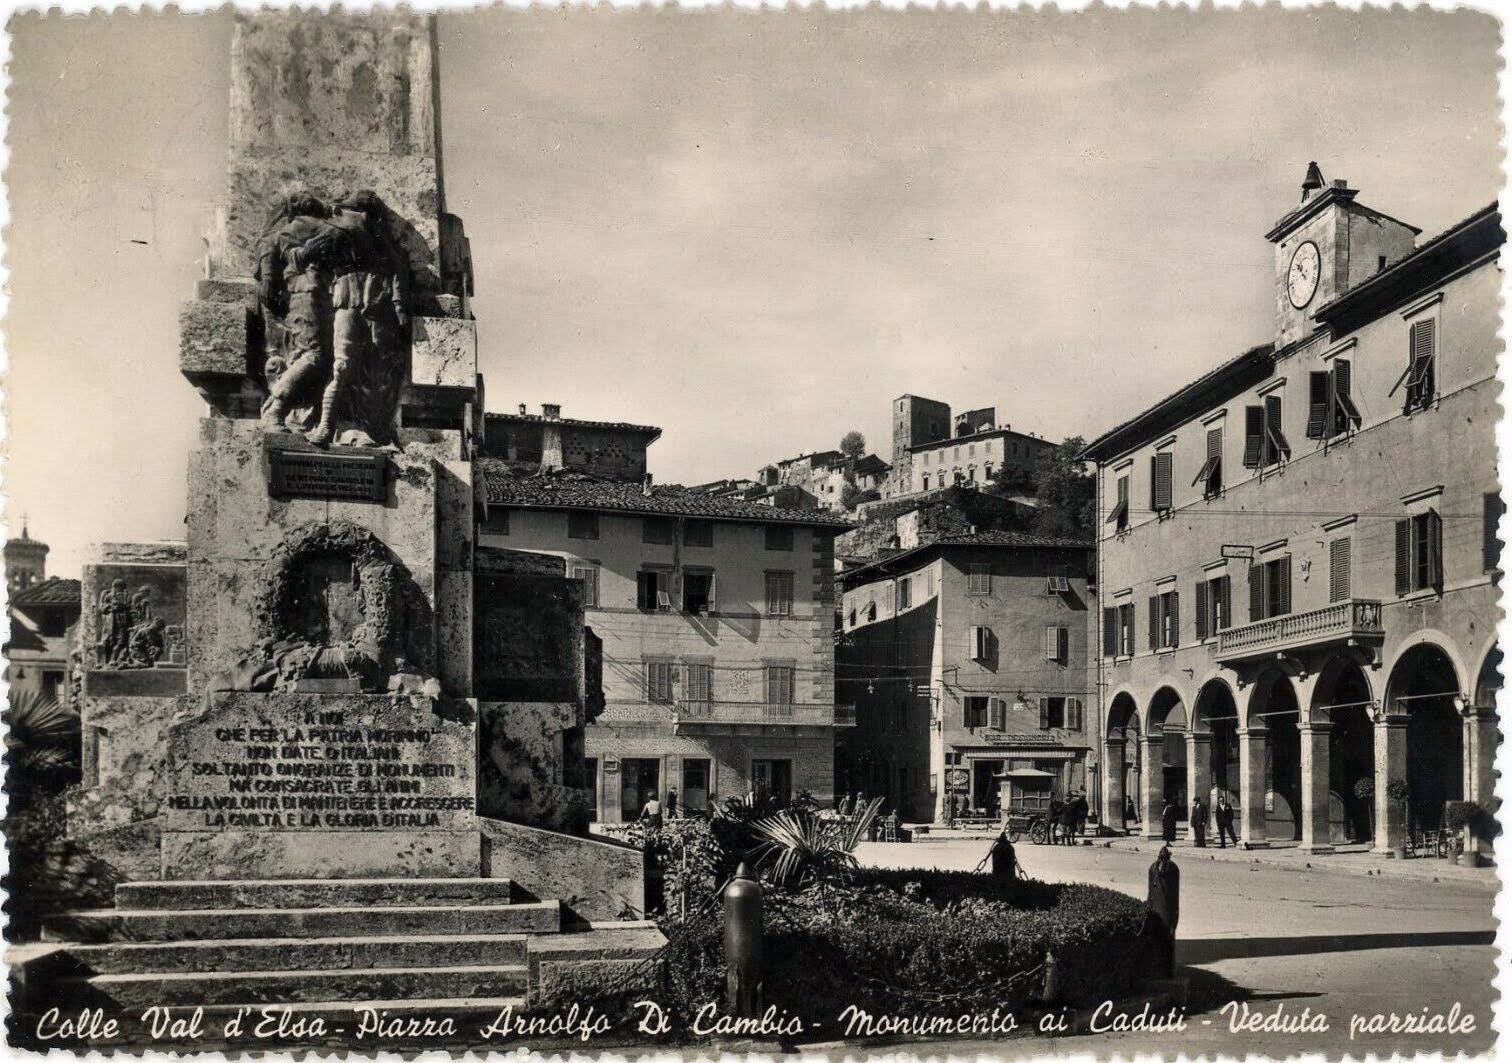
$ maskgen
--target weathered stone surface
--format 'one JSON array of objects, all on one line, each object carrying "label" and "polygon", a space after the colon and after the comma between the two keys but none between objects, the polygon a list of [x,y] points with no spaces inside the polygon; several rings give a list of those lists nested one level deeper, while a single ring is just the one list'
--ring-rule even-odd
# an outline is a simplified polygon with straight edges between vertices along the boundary
[{"label": "weathered stone surface", "polygon": [[642,959],[617,959],[545,960],[532,975],[531,1003],[536,1006],[565,1008],[613,985],[631,999],[654,999],[661,987],[661,973],[656,964]]},{"label": "weathered stone surface", "polygon": [[[283,938],[266,941],[188,941],[156,943],[67,945],[63,950],[75,971],[81,967],[98,974],[133,973],[144,971],[183,972],[238,970],[288,970],[384,967],[519,964],[527,959],[527,936],[521,933],[430,936],[380,936],[298,941]],[[58,970],[67,971],[71,966],[63,963]]]},{"label": "weathered stone surface", "polygon": [[583,620],[581,583],[557,577],[487,571],[481,567],[474,577],[474,680],[477,696],[490,701],[561,701],[581,703],[583,669]]},{"label": "weathered stone surface", "polygon": [[171,880],[122,883],[115,888],[116,904],[119,908],[181,910],[209,908],[283,908],[417,906],[456,904],[506,904],[512,901],[512,885],[508,879],[473,878],[417,879],[384,878],[372,879],[236,880]]},{"label": "weathered stone surface", "polygon": [[645,855],[641,849],[601,839],[572,836],[482,817],[479,822],[483,838],[483,874],[509,877],[521,894],[538,898],[556,898],[561,902],[564,913],[578,922],[642,917],[645,907]]},{"label": "weathered stone surface", "polygon": [[476,323],[470,319],[435,317],[417,317],[412,320],[411,380],[414,385],[463,389],[471,391],[476,386],[477,358]]},{"label": "weathered stone surface", "polygon": [[180,312],[180,369],[192,382],[211,377],[244,378],[251,372],[249,334],[251,311],[242,303],[196,301],[184,303]]},{"label": "weathered stone surface", "polygon": [[232,830],[206,833],[163,832],[161,878],[200,878],[219,875],[234,877],[372,877],[386,874],[437,877],[472,877],[479,873],[478,835],[474,831],[449,833],[360,831],[295,832],[288,834]]},{"label": "weathered stone surface", "polygon": [[581,835],[587,832],[590,793],[564,784],[564,749],[571,745],[568,735],[584,726],[577,703],[484,703],[480,703],[478,800],[480,813],[493,818]]},{"label": "weathered stone surface", "polygon": [[186,599],[186,569],[182,562],[169,561],[164,563],[103,563],[84,566],[80,636],[84,666],[83,691],[86,696],[140,695],[145,696],[170,696],[186,692],[185,671],[187,662]]},{"label": "weathered stone surface", "polygon": [[[166,784],[164,752],[167,732],[176,716],[197,707],[191,697],[87,696],[80,707],[84,774],[80,786],[68,792],[67,801],[71,836],[87,837],[157,816]],[[101,857],[111,859],[101,850]]]},{"label": "weathered stone surface", "polygon": [[103,543],[98,547],[99,561],[109,563],[183,564],[187,559],[187,545],[184,541],[165,540],[153,542],[133,543]]}]

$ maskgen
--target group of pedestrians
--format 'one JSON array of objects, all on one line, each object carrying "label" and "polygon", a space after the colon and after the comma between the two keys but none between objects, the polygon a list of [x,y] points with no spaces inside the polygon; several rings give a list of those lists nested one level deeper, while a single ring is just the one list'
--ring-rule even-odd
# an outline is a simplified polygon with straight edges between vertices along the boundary
[{"label": "group of pedestrians", "polygon": [[[1230,839],[1236,847],[1240,844],[1234,828],[1235,811],[1225,796],[1221,796],[1214,814],[1219,848],[1226,848]],[[1189,821],[1194,847],[1207,847],[1208,805],[1200,795],[1193,800],[1189,813]],[[1175,801],[1167,799],[1162,810],[1162,838],[1167,845],[1174,843],[1180,809]]]}]

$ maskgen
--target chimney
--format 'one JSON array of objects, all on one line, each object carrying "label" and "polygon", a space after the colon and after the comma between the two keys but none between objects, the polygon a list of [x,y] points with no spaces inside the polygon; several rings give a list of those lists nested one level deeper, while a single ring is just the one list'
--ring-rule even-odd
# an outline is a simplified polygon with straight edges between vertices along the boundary
[{"label": "chimney", "polygon": [[649,472],[644,475],[642,485],[642,494],[647,497],[652,495],[653,476]]},{"label": "chimney", "polygon": [[545,419],[550,420],[559,420],[561,416],[561,408],[560,404],[548,403],[543,403],[542,408],[542,414]]},{"label": "chimney", "polygon": [[527,407],[525,403],[520,403],[519,406],[518,411],[521,416],[526,415],[527,411]]}]

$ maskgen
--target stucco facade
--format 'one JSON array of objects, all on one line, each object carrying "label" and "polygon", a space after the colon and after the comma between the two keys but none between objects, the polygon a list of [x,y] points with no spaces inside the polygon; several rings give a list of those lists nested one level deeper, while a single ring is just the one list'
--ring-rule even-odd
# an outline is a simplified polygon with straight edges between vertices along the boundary
[{"label": "stucco facade", "polygon": [[[1439,828],[1448,800],[1490,801],[1494,778],[1499,493],[1495,446],[1500,217],[1489,207],[1412,252],[1410,227],[1353,203],[1353,191],[1338,183],[1315,190],[1267,236],[1277,244],[1277,335],[1106,434],[1087,449],[1099,476],[1098,740],[1104,820],[1117,828],[1131,800],[1138,820],[1128,827],[1155,835],[1166,799],[1186,811],[1200,794],[1210,817],[1220,797],[1235,805],[1241,839],[1253,846],[1293,841],[1316,853],[1351,841],[1394,852],[1407,832]],[[1323,278],[1297,280],[1294,263],[1309,240],[1319,247]],[[1399,778],[1412,792],[1404,807],[1387,790]]]},{"label": "stucco facade", "polygon": [[687,507],[709,506],[711,516],[634,515],[611,510],[492,507],[480,538],[481,545],[557,554],[585,583],[585,622],[602,642],[605,711],[587,730],[586,745],[599,822],[633,820],[651,791],[662,797],[676,787],[683,807],[704,808],[755,789],[790,798],[807,789],[822,803],[833,800],[834,728],[849,721],[834,705],[833,536],[846,525],[815,513],[813,524],[782,518],[736,520],[719,517],[719,501],[686,491],[682,497]]},{"label": "stucco facade", "polygon": [[1007,771],[1028,769],[1049,772],[1045,785],[1061,794],[1086,787],[1088,681],[1087,634],[1089,545],[1002,532],[951,536],[845,575],[841,613],[842,635],[837,660],[837,699],[856,705],[857,728],[841,735],[837,761],[841,787],[887,797],[905,818],[934,821],[943,818],[951,793],[968,808],[993,815],[999,808],[999,778]]}]

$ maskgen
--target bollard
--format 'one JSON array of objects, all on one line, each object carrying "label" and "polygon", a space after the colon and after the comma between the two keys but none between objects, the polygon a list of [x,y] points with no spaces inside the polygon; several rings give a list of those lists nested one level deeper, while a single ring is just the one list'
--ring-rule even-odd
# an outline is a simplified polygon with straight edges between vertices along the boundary
[{"label": "bollard", "polygon": [[752,877],[743,860],[738,866],[733,879],[726,888],[724,901],[725,923],[724,941],[727,970],[727,1005],[737,1018],[758,1018],[760,1007],[764,945],[762,888]]},{"label": "bollard", "polygon": [[1044,1004],[1054,1004],[1058,1002],[1060,995],[1060,974],[1058,968],[1058,962],[1053,953],[1047,951],[1044,963],[1044,977],[1041,997]]},{"label": "bollard", "polygon": [[1147,903],[1148,912],[1156,921],[1161,932],[1162,952],[1159,961],[1159,977],[1170,978],[1174,976],[1174,955],[1176,930],[1179,918],[1180,873],[1170,855],[1170,848],[1163,846],[1149,869]]}]

